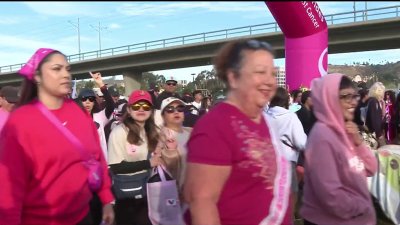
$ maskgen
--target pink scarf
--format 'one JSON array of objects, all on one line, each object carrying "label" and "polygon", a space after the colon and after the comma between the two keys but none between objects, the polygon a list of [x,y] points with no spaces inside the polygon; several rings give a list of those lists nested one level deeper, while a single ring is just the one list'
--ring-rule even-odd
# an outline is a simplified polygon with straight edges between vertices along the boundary
[{"label": "pink scarf", "polygon": [[21,75],[25,77],[29,80],[33,80],[33,78],[37,69],[38,69],[39,64],[43,61],[43,59],[51,53],[57,50],[55,50],[48,48],[41,48],[37,50],[29,60],[18,72]]}]

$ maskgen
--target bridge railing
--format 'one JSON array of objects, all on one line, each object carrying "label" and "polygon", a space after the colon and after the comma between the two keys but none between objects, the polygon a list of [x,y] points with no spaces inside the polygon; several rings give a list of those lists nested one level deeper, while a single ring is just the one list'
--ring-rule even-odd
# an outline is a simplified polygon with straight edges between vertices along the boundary
[{"label": "bridge railing", "polygon": [[[79,54],[75,54],[67,56],[67,60],[70,62],[75,62],[99,58],[144,51],[182,45],[211,41],[236,37],[241,37],[272,32],[277,32],[281,31],[277,23],[275,21],[270,23],[260,24],[256,25],[240,27],[229,29],[200,33],[182,36],[147,42],[140,43],[124,46],[117,47],[94,51],[86,52]],[[339,13],[324,16],[328,25],[351,23],[372,20],[388,18],[395,18],[400,16],[400,5],[396,6],[385,7]],[[3,66],[0,67],[0,73],[11,72],[19,70],[25,63]]]}]

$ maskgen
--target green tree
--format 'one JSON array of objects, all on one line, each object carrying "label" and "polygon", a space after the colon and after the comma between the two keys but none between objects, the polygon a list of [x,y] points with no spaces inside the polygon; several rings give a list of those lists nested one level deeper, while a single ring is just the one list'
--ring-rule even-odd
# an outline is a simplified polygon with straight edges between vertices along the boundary
[{"label": "green tree", "polygon": [[151,84],[155,84],[159,86],[160,88],[164,84],[166,79],[164,76],[165,75],[156,75],[150,72],[144,72],[142,75],[141,85],[141,89],[144,90],[148,90],[150,85]]},{"label": "green tree", "polygon": [[95,87],[95,83],[91,80],[87,81],[86,81],[84,85],[84,88],[93,89]]},{"label": "green tree", "polygon": [[121,95],[125,95],[125,87],[121,85],[120,85],[118,86],[117,87],[118,91]]}]

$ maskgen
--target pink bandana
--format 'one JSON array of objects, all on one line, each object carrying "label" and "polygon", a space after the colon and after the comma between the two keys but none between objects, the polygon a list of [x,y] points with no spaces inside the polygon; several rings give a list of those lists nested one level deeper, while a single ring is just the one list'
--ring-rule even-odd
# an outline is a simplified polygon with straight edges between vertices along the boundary
[{"label": "pink bandana", "polygon": [[39,65],[45,57],[56,50],[55,50],[48,48],[39,48],[29,60],[18,72],[21,75],[25,77],[29,80],[32,80],[35,74],[35,72],[38,68]]}]

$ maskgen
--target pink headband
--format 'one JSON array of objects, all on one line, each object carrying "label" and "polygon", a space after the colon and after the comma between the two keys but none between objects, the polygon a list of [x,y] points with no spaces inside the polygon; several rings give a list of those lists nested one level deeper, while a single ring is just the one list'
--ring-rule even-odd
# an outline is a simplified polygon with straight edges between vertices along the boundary
[{"label": "pink headband", "polygon": [[37,50],[29,60],[18,72],[21,75],[25,77],[29,80],[32,80],[35,74],[35,72],[38,68],[39,64],[41,63],[43,59],[51,53],[57,50],[55,50],[48,48],[41,48]]}]

